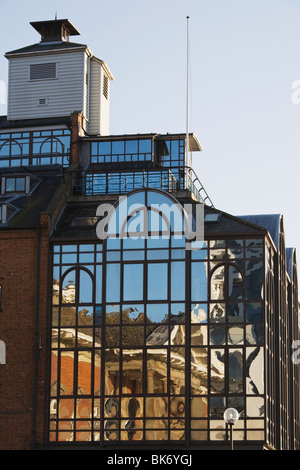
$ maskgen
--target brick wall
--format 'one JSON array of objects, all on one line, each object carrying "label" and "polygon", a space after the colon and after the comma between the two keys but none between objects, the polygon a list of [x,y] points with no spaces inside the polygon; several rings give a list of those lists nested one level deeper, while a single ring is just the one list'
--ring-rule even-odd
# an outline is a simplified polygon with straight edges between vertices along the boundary
[{"label": "brick wall", "polygon": [[[48,257],[48,238],[47,221],[43,221],[41,229],[40,245],[38,241],[38,232],[32,230],[20,231],[0,231],[0,282],[2,286],[2,302],[0,316],[0,340],[4,341],[6,346],[6,364],[0,364],[0,449],[8,450],[13,449],[19,450],[33,448],[33,442],[43,443],[45,434],[44,426],[45,418],[45,396],[47,373],[46,343],[47,339]],[[36,364],[38,369],[38,384],[35,390],[35,374]],[[38,246],[40,246],[40,269],[37,268]],[[39,277],[39,296],[37,296],[37,273]],[[35,329],[38,322],[38,330]]]}]

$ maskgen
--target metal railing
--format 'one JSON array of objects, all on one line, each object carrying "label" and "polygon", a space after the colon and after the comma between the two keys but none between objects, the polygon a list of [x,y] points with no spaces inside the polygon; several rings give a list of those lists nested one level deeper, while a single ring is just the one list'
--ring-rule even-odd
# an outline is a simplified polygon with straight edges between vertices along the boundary
[{"label": "metal railing", "polygon": [[104,171],[97,173],[84,173],[81,178],[72,179],[72,194],[88,196],[112,194],[124,194],[137,189],[148,188],[160,189],[171,193],[173,192],[187,189],[192,192],[198,201],[213,207],[213,204],[200,181],[192,168],[186,167],[180,167],[176,178],[171,170],[165,168],[155,169],[147,169],[131,171]]}]

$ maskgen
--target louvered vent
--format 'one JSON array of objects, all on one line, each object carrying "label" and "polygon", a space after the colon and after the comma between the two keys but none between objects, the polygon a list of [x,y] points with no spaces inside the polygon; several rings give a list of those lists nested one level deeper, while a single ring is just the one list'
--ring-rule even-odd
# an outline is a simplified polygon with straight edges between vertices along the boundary
[{"label": "louvered vent", "polygon": [[108,78],[105,74],[103,77],[103,95],[104,95],[107,100],[108,98]]},{"label": "louvered vent", "polygon": [[30,65],[30,80],[49,79],[57,78],[55,77],[57,76],[56,69],[56,64],[55,62],[53,63],[33,64]]}]

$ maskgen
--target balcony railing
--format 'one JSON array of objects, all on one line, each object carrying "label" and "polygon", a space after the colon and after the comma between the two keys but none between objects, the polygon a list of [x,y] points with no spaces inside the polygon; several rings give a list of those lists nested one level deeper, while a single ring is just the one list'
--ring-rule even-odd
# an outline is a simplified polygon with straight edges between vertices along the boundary
[{"label": "balcony railing", "polygon": [[146,187],[163,190],[171,193],[177,191],[187,189],[191,191],[199,202],[203,202],[208,205],[213,206],[211,201],[196,175],[191,168],[180,168],[176,178],[170,169],[145,169],[141,170],[117,172],[113,171],[104,171],[97,173],[86,173],[80,178],[72,180],[72,194],[88,196],[112,194],[124,194],[137,189],[141,189]]}]

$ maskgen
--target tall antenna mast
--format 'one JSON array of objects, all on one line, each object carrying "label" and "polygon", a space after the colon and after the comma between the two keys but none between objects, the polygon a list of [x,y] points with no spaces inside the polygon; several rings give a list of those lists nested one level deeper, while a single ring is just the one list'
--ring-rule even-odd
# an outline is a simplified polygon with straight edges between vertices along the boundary
[{"label": "tall antenna mast", "polygon": [[187,75],[186,80],[187,78],[186,89],[186,163],[187,165],[189,161],[188,157],[189,153],[189,16],[187,16]]}]

